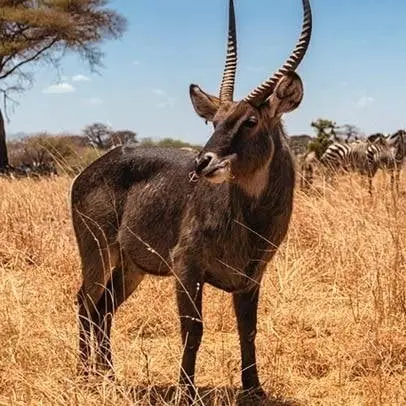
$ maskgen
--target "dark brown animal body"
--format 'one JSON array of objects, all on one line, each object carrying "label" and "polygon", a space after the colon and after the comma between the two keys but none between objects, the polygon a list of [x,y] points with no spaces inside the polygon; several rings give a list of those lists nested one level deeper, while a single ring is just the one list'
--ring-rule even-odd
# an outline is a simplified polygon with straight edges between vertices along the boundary
[{"label": "dark brown animal body", "polygon": [[175,276],[178,308],[180,317],[183,353],[180,383],[186,384],[193,398],[195,362],[203,331],[203,323],[201,315],[203,285],[208,283],[233,294],[241,347],[243,388],[264,397],[258,377],[255,354],[256,321],[260,282],[267,264],[286,235],[292,211],[294,183],[294,165],[280,120],[283,113],[293,110],[301,103],[303,92],[302,82],[294,70],[302,59],[308,46],[311,29],[311,14],[308,0],[303,0],[305,15],[301,39],[291,57],[277,73],[240,102],[232,101],[236,61],[236,41],[233,2],[230,0],[229,43],[225,70],[219,98],[207,94],[194,84],[190,86],[190,95],[196,112],[214,125],[214,133],[196,159],[193,153],[171,149],[145,148],[134,146],[121,146],[111,150],[88,167],[74,181],[71,193],[73,223],[82,261],[83,283],[78,295],[79,307],[81,368],[87,369],[91,350],[90,331],[96,325],[96,346],[98,366],[112,368],[110,341],[111,320],[115,310],[134,290],[146,274]]}]

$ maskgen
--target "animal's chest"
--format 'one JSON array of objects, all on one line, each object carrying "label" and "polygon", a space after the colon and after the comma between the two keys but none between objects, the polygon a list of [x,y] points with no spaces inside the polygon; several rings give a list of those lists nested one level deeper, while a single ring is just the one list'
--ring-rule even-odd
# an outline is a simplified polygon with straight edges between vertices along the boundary
[{"label": "animal's chest", "polygon": [[229,292],[243,290],[247,289],[260,283],[265,268],[273,253],[272,247],[267,247],[267,237],[257,236],[256,231],[234,219],[233,224],[224,224],[224,230],[218,229],[217,233],[212,230],[202,230],[202,241],[200,245],[200,261],[207,282],[219,288]]},{"label": "animal's chest", "polygon": [[258,201],[238,199],[234,196],[228,193],[218,198],[219,193],[214,196],[201,195],[198,201],[203,203],[196,205],[191,205],[186,211],[184,221],[188,226],[181,229],[181,234],[175,252],[188,252],[194,263],[202,270],[205,280],[209,283],[217,287],[230,292],[248,289],[253,286],[259,284],[267,264],[275,253],[287,231],[287,227],[289,222],[291,201],[286,204],[279,204],[278,198]]}]

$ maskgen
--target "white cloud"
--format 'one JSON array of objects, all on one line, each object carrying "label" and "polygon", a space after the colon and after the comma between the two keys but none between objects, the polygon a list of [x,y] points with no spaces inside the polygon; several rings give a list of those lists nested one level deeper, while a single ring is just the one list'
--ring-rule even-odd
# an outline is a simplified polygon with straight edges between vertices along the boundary
[{"label": "white cloud", "polygon": [[65,82],[60,83],[51,85],[44,89],[43,88],[43,93],[52,94],[57,94],[72,93],[76,91],[75,87],[70,84],[66,82]]},{"label": "white cloud", "polygon": [[99,105],[103,103],[103,100],[101,98],[95,97],[91,97],[87,99],[86,98],[86,102],[91,105]]},{"label": "white cloud", "polygon": [[152,89],[152,93],[153,93],[159,96],[165,96],[166,94],[167,93],[163,90],[158,88],[154,89]]},{"label": "white cloud", "polygon": [[363,96],[355,103],[358,108],[363,108],[370,104],[374,102],[375,100],[373,97],[369,96]]},{"label": "white cloud", "polygon": [[86,76],[82,74],[77,74],[72,77],[72,81],[78,82],[89,81],[91,80],[90,77]]},{"label": "white cloud", "polygon": [[156,107],[159,108],[173,108],[175,103],[175,101],[176,99],[172,97],[167,97],[167,99],[161,102],[156,104]]},{"label": "white cloud", "polygon": [[136,60],[135,59],[132,63],[134,64],[132,65],[139,65],[142,63],[140,61]]},{"label": "white cloud", "polygon": [[169,108],[173,108],[175,103],[176,98],[169,96],[164,90],[159,88],[156,88],[151,90],[154,94],[158,96],[160,100],[156,105],[157,108],[163,108],[161,109]]}]

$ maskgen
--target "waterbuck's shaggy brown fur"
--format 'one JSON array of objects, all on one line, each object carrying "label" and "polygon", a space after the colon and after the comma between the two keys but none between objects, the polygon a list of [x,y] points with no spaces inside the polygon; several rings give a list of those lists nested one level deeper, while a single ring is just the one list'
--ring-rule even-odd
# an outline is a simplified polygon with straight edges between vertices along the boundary
[{"label": "waterbuck's shaggy brown fur", "polygon": [[135,289],[146,274],[175,276],[183,349],[180,383],[186,384],[192,397],[196,357],[203,331],[201,312],[203,287],[205,282],[232,293],[241,345],[243,388],[264,397],[258,377],[255,354],[255,343],[258,299],[260,282],[267,263],[273,256],[286,234],[291,216],[294,184],[294,167],[281,122],[282,114],[293,110],[301,103],[303,92],[302,82],[294,71],[304,55],[310,40],[311,14],[308,0],[303,0],[305,14],[302,35],[293,54],[279,71],[240,102],[232,101],[236,61],[236,41],[233,2],[230,0],[229,43],[225,70],[219,98],[207,94],[195,85],[190,85],[190,97],[197,113],[215,126],[213,134],[195,160],[193,153],[171,149],[145,148],[127,145],[113,149],[85,169],[74,182],[71,193],[73,222],[82,262],[83,282],[79,292],[80,348],[82,367],[87,370],[91,350],[90,337],[92,326],[96,326],[95,331],[98,366],[111,369],[110,331],[113,314]]}]

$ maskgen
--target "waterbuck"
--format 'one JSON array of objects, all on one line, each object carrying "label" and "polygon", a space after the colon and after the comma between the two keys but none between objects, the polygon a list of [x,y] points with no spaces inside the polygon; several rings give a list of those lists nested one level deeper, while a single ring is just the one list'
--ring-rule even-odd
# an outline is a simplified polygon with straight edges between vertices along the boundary
[{"label": "waterbuck", "polygon": [[310,41],[312,22],[309,0],[303,0],[304,17],[301,36],[292,54],[278,71],[241,101],[234,102],[233,97],[237,58],[237,44],[234,4],[229,0],[229,32],[226,62],[219,97],[207,94],[196,85],[190,85],[190,96],[197,114],[213,124],[214,132],[196,158],[191,152],[160,148],[147,148],[128,145],[113,149],[86,168],[74,181],[71,191],[72,218],[82,264],[83,282],[78,294],[80,367],[88,372],[91,352],[91,329],[95,334],[97,367],[112,368],[110,333],[113,314],[137,287],[145,275],[175,276],[177,300],[183,349],[180,383],[186,385],[191,396],[195,395],[194,378],[196,357],[203,333],[203,324],[201,316],[203,286],[208,283],[232,294],[241,346],[243,389],[265,397],[258,378],[255,350],[258,299],[261,279],[268,263],[286,235],[291,216],[295,178],[293,160],[287,145],[281,119],[282,114],[296,109],[302,100],[303,88],[301,80],[295,71],[305,54]]}]

